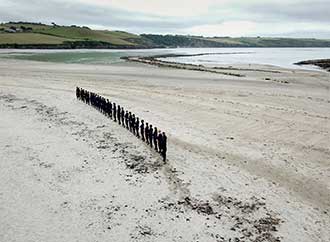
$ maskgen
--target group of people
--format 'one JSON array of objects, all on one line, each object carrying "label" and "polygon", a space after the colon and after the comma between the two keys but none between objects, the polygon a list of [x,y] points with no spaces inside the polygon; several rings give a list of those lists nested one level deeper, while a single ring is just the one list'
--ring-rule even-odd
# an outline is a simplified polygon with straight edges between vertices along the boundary
[{"label": "group of people", "polygon": [[79,87],[76,87],[76,97],[87,104],[91,105],[107,116],[115,122],[124,127],[131,132],[137,137],[140,138],[158,152],[160,153],[163,158],[164,162],[166,161],[167,143],[167,137],[165,133],[152,126],[152,124],[145,123],[144,120],[141,120],[132,113],[120,106],[97,94],[83,89]]}]

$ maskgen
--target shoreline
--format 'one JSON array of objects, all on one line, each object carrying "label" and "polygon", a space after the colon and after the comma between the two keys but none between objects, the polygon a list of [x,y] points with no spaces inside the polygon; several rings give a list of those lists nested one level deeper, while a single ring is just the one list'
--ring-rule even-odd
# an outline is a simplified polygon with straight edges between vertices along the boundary
[{"label": "shoreline", "polygon": [[[174,69],[182,69],[196,71],[222,74],[227,76],[246,77],[238,72],[245,72],[243,71],[252,72],[279,73],[280,71],[275,69],[286,69],[297,70],[301,68],[296,68],[293,66],[303,66],[305,67],[300,69],[311,70],[319,70],[330,71],[329,60],[325,59],[306,61],[292,62],[292,64],[288,64],[282,65],[278,63],[269,64],[257,63],[251,63],[253,64],[246,63],[238,64],[240,63],[220,64],[193,64],[174,61],[166,61],[166,58],[173,58],[213,55],[217,55],[244,54],[253,53],[255,52],[241,51],[239,52],[215,52],[217,53],[208,52],[193,54],[177,54],[173,53],[163,54],[153,54],[153,56],[151,51],[149,56],[143,56],[135,55],[118,57],[118,59],[128,62],[134,62],[161,67],[166,67]],[[0,49],[0,54],[8,54],[21,53],[60,53],[66,51],[74,53],[86,53],[90,52],[101,53],[104,51],[112,51],[108,53],[119,51],[124,52],[134,51],[134,49],[60,49],[48,49],[50,50],[39,49],[39,52],[33,52],[37,50],[29,49]],[[261,68],[250,68],[250,66],[274,66],[273,70]],[[154,48],[156,49],[135,49],[135,51],[143,51],[158,50],[160,51],[165,49]],[[102,65],[102,63],[81,63],[72,61],[72,64],[88,64]],[[104,63],[104,65],[111,65],[116,63],[115,62]],[[59,61],[55,61],[52,63],[60,63]],[[247,50],[251,48],[243,48]],[[45,62],[52,62],[51,60]],[[324,63],[319,61],[326,61]],[[71,64],[66,62],[63,63]]]},{"label": "shoreline", "polygon": [[[203,65],[190,64],[160,60],[160,58],[178,57],[210,55],[218,55],[219,53],[201,53],[199,54],[192,54],[188,55],[180,54],[169,54],[149,56],[146,57],[142,56],[127,56],[119,58],[129,62],[134,62],[143,64],[147,64],[153,66],[184,70],[204,72],[212,73],[230,76],[241,77],[246,77],[247,74],[235,73],[229,71],[244,72],[242,71],[250,72],[254,72],[275,73],[279,74],[282,72],[278,70],[267,70],[263,69],[249,68],[227,67],[214,66],[210,67]],[[222,54],[228,54],[226,53],[220,53]],[[277,68],[279,67],[273,66]],[[259,65],[262,66],[264,65]]]},{"label": "shoreline", "polygon": [[230,72],[216,71],[220,68],[209,68],[202,65],[185,64],[173,62],[169,62],[163,61],[153,57],[121,57],[121,59],[131,62],[135,62],[139,63],[152,65],[154,66],[171,68],[176,69],[180,69],[194,71],[206,72],[225,75],[239,77],[245,77],[245,75],[232,73]]},{"label": "shoreline", "polygon": [[[197,71],[204,71],[212,73],[217,73],[225,75],[231,75],[239,77],[246,77],[243,75],[227,72],[220,72],[216,70],[245,71],[251,71],[271,73],[281,73],[280,71],[266,70],[251,68],[240,68],[229,66],[231,67],[224,67],[214,66],[210,67],[200,64],[199,65],[195,64],[183,63],[171,61],[165,61],[159,59],[163,59],[175,57],[192,57],[196,56],[215,55],[239,54],[250,53],[248,52],[233,52],[229,53],[210,53],[188,54],[167,54],[148,56],[129,56],[119,58],[127,61],[134,62],[152,65],[160,67],[167,67],[177,69],[181,69]],[[262,66],[263,64],[259,64]]]},{"label": "shoreline", "polygon": [[330,59],[315,59],[313,60],[301,61],[294,64],[299,65],[311,65],[319,67],[322,69],[327,71],[330,72]]}]

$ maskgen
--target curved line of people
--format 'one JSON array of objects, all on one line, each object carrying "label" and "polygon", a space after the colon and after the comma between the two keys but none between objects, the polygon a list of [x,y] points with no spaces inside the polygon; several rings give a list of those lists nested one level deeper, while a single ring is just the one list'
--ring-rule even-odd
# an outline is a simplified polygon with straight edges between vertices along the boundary
[{"label": "curved line of people", "polygon": [[80,87],[76,87],[76,97],[87,104],[93,106],[97,109],[102,113],[107,116],[115,122],[124,127],[131,132],[137,137],[141,139],[162,155],[164,163],[166,161],[167,143],[167,137],[165,133],[152,126],[152,124],[145,123],[142,119],[140,123],[139,117],[137,117],[132,113],[126,110],[121,106],[111,102],[107,99],[95,93],[87,91]]}]

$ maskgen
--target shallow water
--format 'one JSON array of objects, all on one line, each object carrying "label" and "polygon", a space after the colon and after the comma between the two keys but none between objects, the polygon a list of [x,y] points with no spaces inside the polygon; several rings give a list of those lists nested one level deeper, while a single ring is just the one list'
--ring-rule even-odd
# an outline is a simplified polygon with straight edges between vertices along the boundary
[{"label": "shallow water", "polygon": [[203,52],[204,53],[220,53],[216,55],[208,55],[189,57],[166,58],[166,61],[171,61],[183,63],[214,65],[220,64],[223,65],[246,64],[264,64],[278,66],[286,68],[305,68],[309,69],[315,67],[301,66],[294,65],[294,63],[305,60],[330,58],[330,48],[220,48],[216,49],[189,49],[179,50],[177,51],[186,54],[195,54]]},{"label": "shallow water", "polygon": [[157,49],[153,49],[151,50],[0,50],[0,58],[20,59],[25,60],[41,61],[48,62],[67,63],[90,64],[112,64],[121,62],[125,62],[119,58],[126,56],[142,56],[169,53],[165,50]]},{"label": "shallow water", "polygon": [[184,63],[211,65],[258,64],[266,64],[288,68],[294,68],[315,69],[316,67],[294,65],[294,63],[305,60],[315,59],[330,58],[330,48],[179,48],[177,49],[167,49],[123,50],[0,50],[0,57],[5,58],[9,58],[29,60],[66,63],[97,64],[111,64],[123,62],[119,57],[126,56],[144,56],[164,54],[189,54],[212,53],[212,55],[208,55],[187,57],[170,57],[163,60]]}]

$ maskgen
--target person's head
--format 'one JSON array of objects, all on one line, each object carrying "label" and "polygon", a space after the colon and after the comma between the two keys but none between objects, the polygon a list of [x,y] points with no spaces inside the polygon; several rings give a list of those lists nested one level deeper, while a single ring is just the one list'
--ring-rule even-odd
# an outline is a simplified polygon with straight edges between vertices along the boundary
[{"label": "person's head", "polygon": [[165,137],[165,132],[163,132],[162,133]]},{"label": "person's head", "polygon": [[144,123],[144,120],[141,120],[141,123]]},{"label": "person's head", "polygon": [[148,126],[148,123],[146,123],[146,126]]}]

